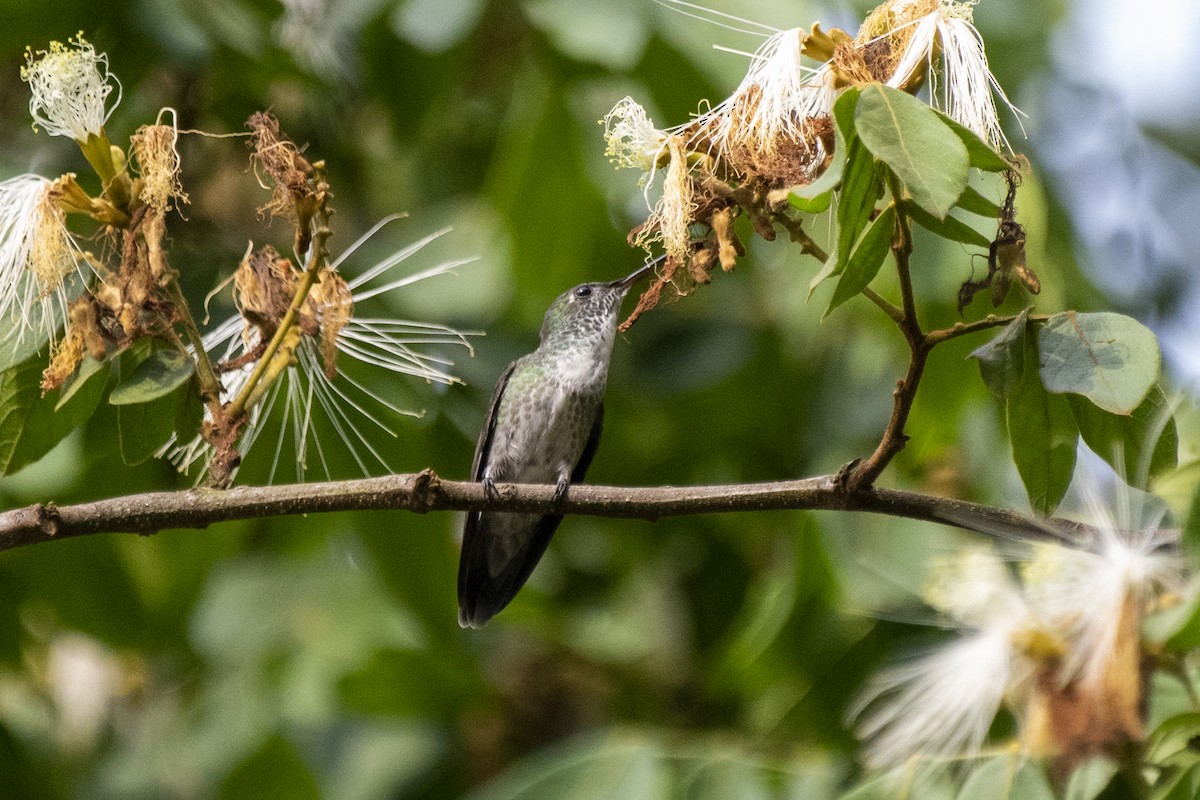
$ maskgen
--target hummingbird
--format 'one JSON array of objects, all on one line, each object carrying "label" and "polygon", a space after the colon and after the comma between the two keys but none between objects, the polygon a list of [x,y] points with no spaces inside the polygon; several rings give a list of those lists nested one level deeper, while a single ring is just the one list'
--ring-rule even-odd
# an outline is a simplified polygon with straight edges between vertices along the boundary
[{"label": "hummingbird", "polygon": [[[595,453],[602,429],[604,395],[621,302],[631,287],[656,267],[657,260],[618,281],[580,284],[557,297],[545,314],[537,350],[511,363],[500,376],[475,451],[471,479],[483,483],[485,494],[496,497],[496,483],[556,484],[555,501],[562,502],[570,484],[582,481]],[[458,576],[459,625],[480,628],[511,601],[532,573],[562,519],[562,515],[474,511],[466,516]]]}]

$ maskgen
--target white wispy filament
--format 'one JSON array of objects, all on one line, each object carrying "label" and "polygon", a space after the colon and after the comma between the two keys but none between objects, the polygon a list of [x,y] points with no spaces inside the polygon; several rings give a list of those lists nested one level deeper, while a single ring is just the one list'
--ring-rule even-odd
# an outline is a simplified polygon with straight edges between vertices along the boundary
[{"label": "white wispy filament", "polygon": [[[386,459],[370,441],[381,431],[393,437],[398,435],[389,422],[388,415],[421,416],[422,412],[403,409],[347,372],[341,359],[355,361],[362,365],[446,385],[459,382],[448,370],[454,362],[422,349],[428,346],[459,346],[472,350],[465,334],[444,325],[364,316],[352,315],[336,335],[339,366],[333,379],[327,377],[317,341],[302,336],[293,361],[258,405],[248,410],[249,421],[237,448],[244,456],[252,449],[278,405],[280,419],[269,478],[273,481],[283,453],[284,439],[293,441],[297,481],[303,481],[312,461],[319,465],[325,478],[331,478],[329,444],[320,440],[316,417],[323,417],[364,475],[391,468]],[[371,298],[450,271],[477,259],[455,260],[375,286],[371,283],[450,230],[446,227],[393,254],[348,282],[355,308]],[[234,315],[205,337],[203,344],[215,361],[228,361],[256,348],[261,334],[256,327],[247,330],[242,318]],[[185,474],[198,467],[197,481],[202,480],[214,451],[211,445],[198,436],[188,443],[169,442],[161,452]],[[244,387],[254,367],[253,363],[221,375],[224,396],[233,397]],[[335,267],[391,218],[375,226],[330,266]]]},{"label": "white wispy filament", "polygon": [[[978,757],[1000,704],[1007,703],[1023,724],[1023,742],[1034,752],[1067,753],[1079,758],[1110,742],[1140,735],[1137,670],[1140,621],[1163,597],[1181,592],[1187,577],[1177,529],[1164,528],[1162,505],[1118,481],[1103,493],[1089,468],[1077,475],[1076,486],[1084,502],[1082,516],[1095,532],[1095,539],[1077,548],[1054,544],[1010,545],[1020,564],[1021,582],[1016,582],[998,558],[970,553],[955,560],[955,568],[933,584],[939,590],[927,600],[963,632],[962,637],[924,656],[884,671],[874,680],[855,712],[871,764],[891,768],[915,759]],[[1077,728],[1043,716],[1060,713],[1094,721],[1101,727],[1071,734]],[[1026,710],[1039,710],[1042,718],[1024,720]]]},{"label": "white wispy filament", "polygon": [[917,754],[941,759],[979,751],[1009,688],[1028,679],[1033,666],[1016,645],[1024,631],[1034,623],[1031,611],[1006,566],[988,551],[976,550],[955,561],[941,564],[929,599],[962,634],[947,646],[886,670],[874,678],[853,713],[861,716],[858,734],[868,741],[867,758],[873,766],[888,767],[901,765]]},{"label": "white wispy filament", "polygon": [[66,226],[62,215],[50,199],[51,181],[33,174],[23,174],[0,183],[0,321],[12,327],[0,332],[0,343],[16,346],[31,332],[42,339],[53,339],[66,314],[68,299],[64,281],[67,276],[82,269],[82,253]]},{"label": "white wispy filament", "polygon": [[[21,71],[22,79],[29,83],[31,92],[30,111],[36,123],[52,135],[67,136],[82,143],[91,135],[98,135],[121,97],[119,81],[109,72],[107,54],[97,54],[93,46],[79,36],[67,43],[51,42],[49,50],[27,55],[27,64]],[[117,89],[116,99],[109,105],[108,100],[115,85]]]},{"label": "white wispy filament", "polygon": [[[887,85],[901,88],[919,70],[927,68],[930,82],[930,97],[934,106],[996,148],[1010,149],[1000,123],[993,91],[1018,117],[1020,113],[1010,102],[990,70],[982,38],[972,23],[970,5],[946,1],[934,11],[916,21],[911,37]],[[941,76],[935,66],[935,51],[940,53]]]}]

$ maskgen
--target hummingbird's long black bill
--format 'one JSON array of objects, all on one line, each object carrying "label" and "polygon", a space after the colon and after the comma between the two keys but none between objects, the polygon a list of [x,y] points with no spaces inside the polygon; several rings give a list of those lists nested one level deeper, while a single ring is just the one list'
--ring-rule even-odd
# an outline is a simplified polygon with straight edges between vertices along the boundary
[{"label": "hummingbird's long black bill", "polygon": [[612,282],[608,285],[613,288],[619,288],[628,291],[628,289],[651,273],[666,260],[666,255],[662,255],[624,278]]}]

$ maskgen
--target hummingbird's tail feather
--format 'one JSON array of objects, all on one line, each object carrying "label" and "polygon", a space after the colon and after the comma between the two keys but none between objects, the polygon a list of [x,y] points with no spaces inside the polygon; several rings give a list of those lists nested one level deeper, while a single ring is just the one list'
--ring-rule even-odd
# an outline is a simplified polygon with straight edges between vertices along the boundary
[{"label": "hummingbird's tail feather", "polygon": [[[467,516],[458,576],[459,624],[463,627],[480,628],[506,606],[526,582],[543,554],[563,517],[559,515],[538,516],[496,512],[487,513],[471,512]],[[514,524],[528,520],[528,524]]]}]

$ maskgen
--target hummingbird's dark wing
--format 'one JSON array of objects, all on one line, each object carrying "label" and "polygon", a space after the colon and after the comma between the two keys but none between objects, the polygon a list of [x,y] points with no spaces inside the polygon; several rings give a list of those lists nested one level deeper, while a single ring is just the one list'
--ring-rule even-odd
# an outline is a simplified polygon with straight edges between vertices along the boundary
[{"label": "hummingbird's dark wing", "polygon": [[[496,419],[501,399],[507,386],[512,373],[517,365],[517,360],[507,366],[498,379],[494,394],[490,402],[478,440],[471,469],[471,480],[477,482],[481,480],[487,453],[490,449],[495,427]],[[477,516],[479,512],[471,512]]]},{"label": "hummingbird's dark wing", "polygon": [[[481,627],[508,604],[528,579],[545,551],[563,516],[557,513],[536,518],[532,532],[521,551],[513,554],[499,574],[492,575],[488,567],[489,527],[495,513],[469,512],[465,526],[458,578],[459,622],[462,627]],[[598,408],[587,442],[571,477],[572,484],[582,482],[598,446],[603,424],[603,403]],[[485,452],[490,442],[495,410],[502,388],[498,388],[488,419],[480,438],[473,475],[476,481],[481,478],[480,452]],[[507,372],[500,381],[502,387],[508,376]]]}]

